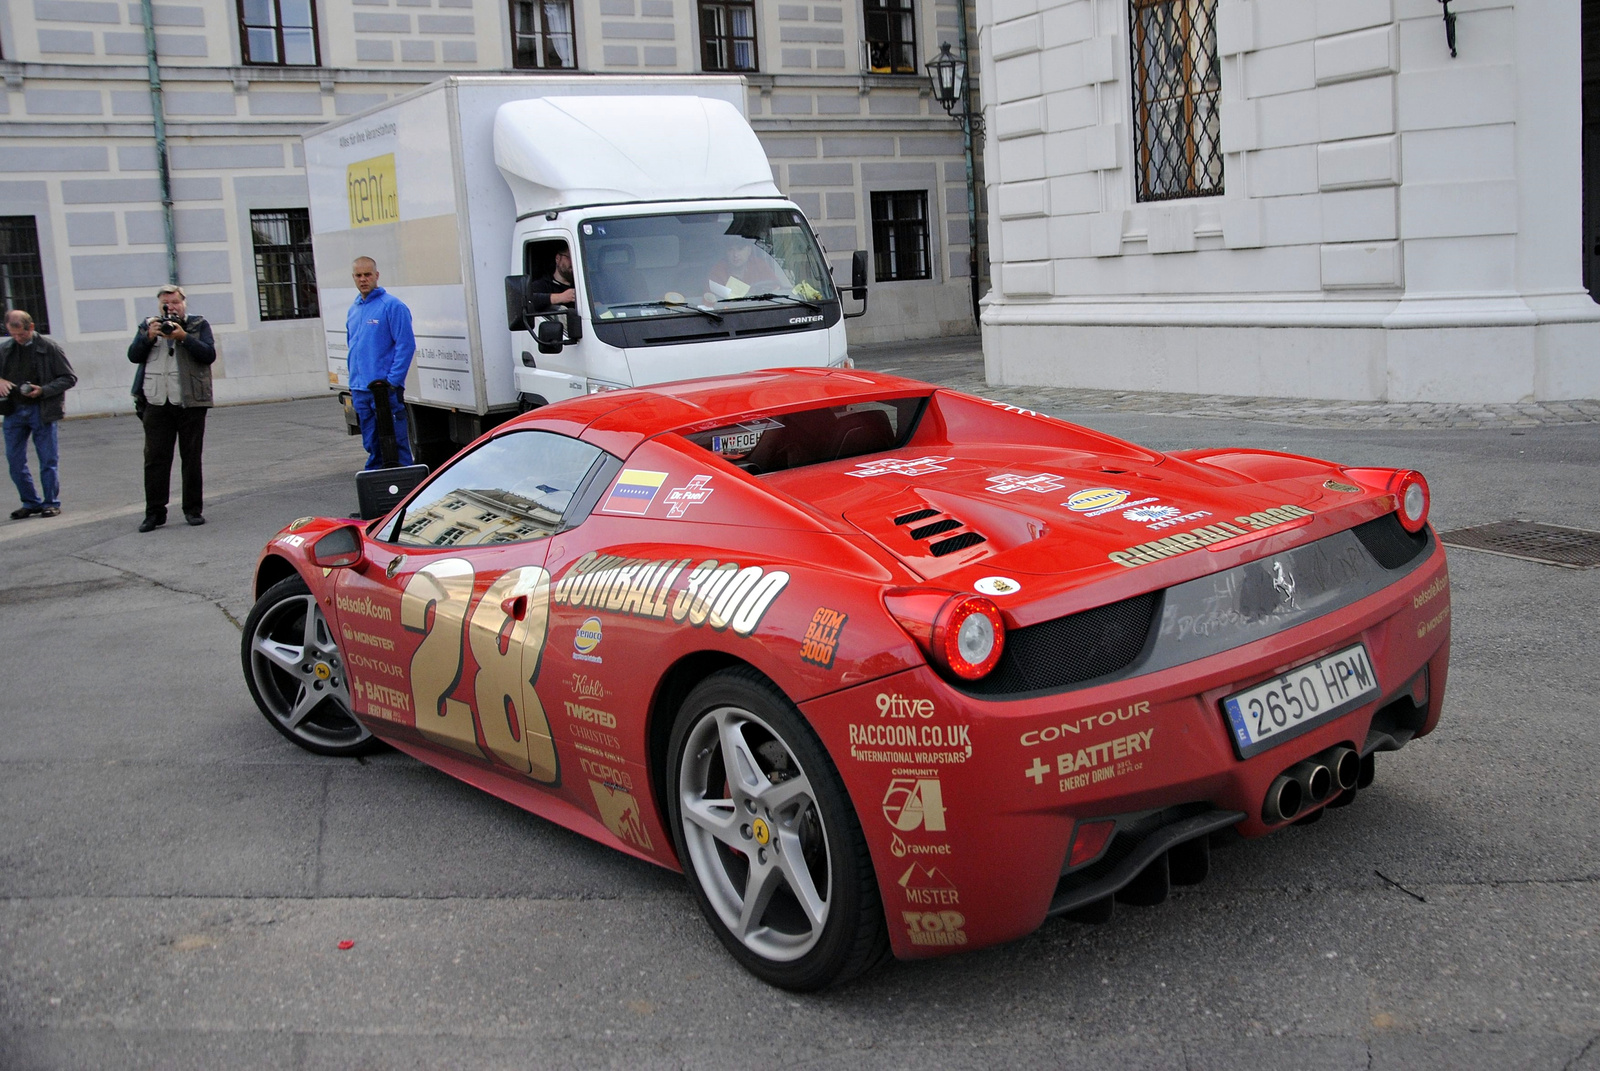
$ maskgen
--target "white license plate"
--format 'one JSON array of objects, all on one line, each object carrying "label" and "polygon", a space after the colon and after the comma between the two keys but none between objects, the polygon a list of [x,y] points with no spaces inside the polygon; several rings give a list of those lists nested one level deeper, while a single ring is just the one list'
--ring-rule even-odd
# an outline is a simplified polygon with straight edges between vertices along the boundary
[{"label": "white license plate", "polygon": [[1360,643],[1313,662],[1299,666],[1273,679],[1223,699],[1222,704],[1235,737],[1236,748],[1243,758],[1293,738],[1322,722],[1348,712],[1375,697],[1380,689],[1365,646]]}]

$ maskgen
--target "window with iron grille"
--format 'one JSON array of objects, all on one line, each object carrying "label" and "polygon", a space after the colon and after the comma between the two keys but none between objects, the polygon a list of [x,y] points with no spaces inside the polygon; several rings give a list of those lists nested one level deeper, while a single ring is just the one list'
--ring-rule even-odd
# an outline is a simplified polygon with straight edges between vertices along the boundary
[{"label": "window with iron grille", "polygon": [[523,69],[550,68],[576,69],[573,10],[570,0],[511,0],[510,9],[513,44],[513,67]]},{"label": "window with iron grille", "polygon": [[319,64],[315,12],[312,0],[238,0],[243,62],[253,65],[314,66]]},{"label": "window with iron grille", "polygon": [[283,320],[316,317],[319,313],[308,209],[298,208],[278,210],[253,210],[250,215],[261,321]]},{"label": "window with iron grille", "polygon": [[869,71],[878,74],[918,74],[912,0],[864,0],[865,34]]},{"label": "window with iron grille", "polygon": [[703,69],[707,71],[757,71],[754,3],[747,0],[700,0],[699,7]]},{"label": "window with iron grille", "polygon": [[1130,35],[1133,73],[1134,143],[1138,201],[1153,201],[1222,194],[1224,190],[1218,104],[1220,77],[1215,25],[1216,0],[1130,0]]},{"label": "window with iron grille", "polygon": [[930,239],[926,191],[878,191],[870,194],[876,282],[927,279],[931,277]]},{"label": "window with iron grille", "polygon": [[5,313],[20,308],[31,316],[39,333],[48,334],[50,330],[45,300],[43,271],[35,217],[31,216],[0,217],[0,299]]}]

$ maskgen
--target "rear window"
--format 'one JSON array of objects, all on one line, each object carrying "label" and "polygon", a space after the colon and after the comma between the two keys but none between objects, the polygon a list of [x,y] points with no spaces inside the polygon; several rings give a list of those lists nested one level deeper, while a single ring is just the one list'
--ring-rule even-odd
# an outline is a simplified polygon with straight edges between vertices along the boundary
[{"label": "rear window", "polygon": [[897,448],[909,438],[927,398],[912,398],[854,403],[751,419],[686,435],[690,442],[755,475],[864,456]]}]

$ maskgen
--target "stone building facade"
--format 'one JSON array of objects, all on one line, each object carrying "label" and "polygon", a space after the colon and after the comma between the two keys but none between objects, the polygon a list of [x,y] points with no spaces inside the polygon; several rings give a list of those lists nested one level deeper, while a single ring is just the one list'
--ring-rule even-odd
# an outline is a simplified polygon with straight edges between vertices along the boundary
[{"label": "stone building facade", "polygon": [[[849,321],[852,342],[972,332],[966,183],[960,131],[931,97],[922,63],[957,35],[957,0],[379,0],[156,0],[152,12],[174,208],[178,273],[191,307],[212,321],[218,341],[217,396],[225,402],[315,394],[327,387],[322,328],[310,285],[302,133],[448,75],[491,72],[663,74],[727,71],[746,76],[750,120],[767,149],[779,187],[806,211],[843,281],[854,249],[873,250],[876,270],[868,315]],[[143,10],[138,0],[4,0],[0,5],[0,133],[6,148],[0,172],[0,299],[27,308],[63,343],[81,377],[70,407],[78,413],[129,410],[126,344],[167,276],[167,250]],[[899,253],[885,256],[891,233]]]},{"label": "stone building facade", "polygon": [[988,151],[995,284],[982,319],[990,382],[1331,398],[1484,402],[1600,397],[1600,309],[1590,297],[1597,240],[1596,177],[1584,172],[1582,88],[1596,82],[1594,0],[1580,4],[1522,0],[1452,0],[1450,34],[1438,0],[981,0],[979,15],[990,123]]}]

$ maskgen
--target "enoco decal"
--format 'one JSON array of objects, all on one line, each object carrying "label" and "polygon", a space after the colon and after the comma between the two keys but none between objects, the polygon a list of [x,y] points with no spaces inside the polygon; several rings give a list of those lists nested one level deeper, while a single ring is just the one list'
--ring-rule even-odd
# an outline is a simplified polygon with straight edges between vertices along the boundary
[{"label": "enoco decal", "polygon": [[1218,522],[1131,547],[1109,553],[1107,558],[1120,565],[1130,568],[1200,549],[1210,545],[1312,515],[1312,511],[1290,504],[1237,517],[1234,523]]},{"label": "enoco decal", "polygon": [[603,639],[603,626],[597,617],[589,617],[578,628],[574,637],[574,658],[593,663],[602,663],[604,658],[591,654]]},{"label": "enoco decal", "polygon": [[707,559],[689,570],[691,559],[665,560],[638,559],[587,552],[579,558],[557,585],[552,599],[557,604],[661,620],[670,614],[672,622],[698,627],[707,625],[718,631],[730,629],[739,636],[749,636],[790,579],[788,572]]}]

